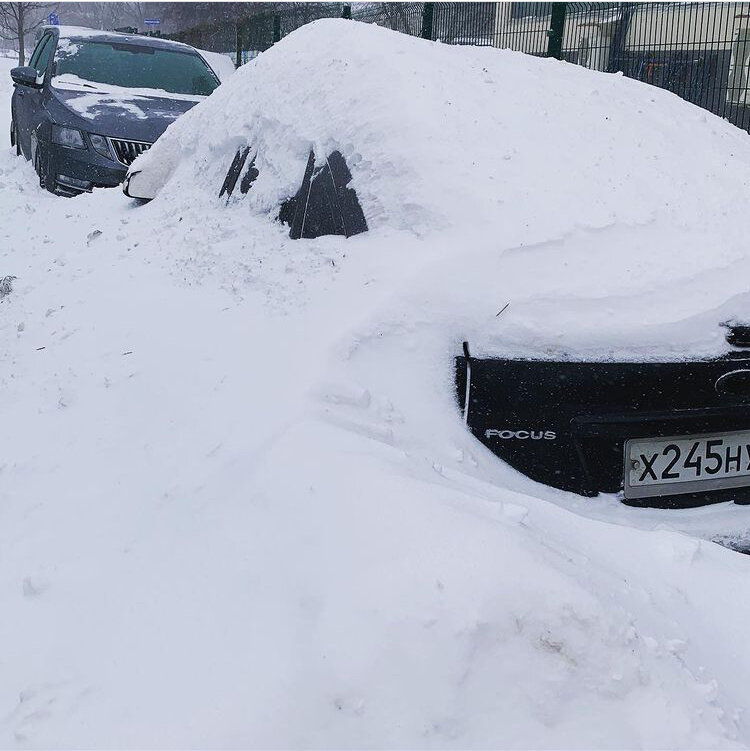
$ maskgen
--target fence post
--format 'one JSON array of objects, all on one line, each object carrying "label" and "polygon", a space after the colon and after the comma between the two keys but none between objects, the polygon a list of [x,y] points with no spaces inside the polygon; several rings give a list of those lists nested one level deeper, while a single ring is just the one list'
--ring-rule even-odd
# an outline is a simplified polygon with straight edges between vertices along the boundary
[{"label": "fence post", "polygon": [[280,41],[281,37],[281,16],[278,14],[274,14],[273,19],[273,42],[275,43]]},{"label": "fence post", "polygon": [[342,18],[347,19],[351,19],[351,5],[349,4],[344,4],[342,8]]},{"label": "fence post", "polygon": [[242,51],[243,47],[242,42],[242,34],[241,21],[237,21],[235,25],[236,25],[236,56],[235,65],[238,69],[242,64]]},{"label": "fence post", "polygon": [[621,11],[621,20],[615,24],[615,31],[612,36],[609,51],[609,57],[606,72],[612,72],[623,71],[625,67],[626,47],[626,41],[635,3],[628,2],[620,3]]},{"label": "fence post", "polygon": [[433,34],[434,2],[425,2],[423,5],[423,9],[422,28],[421,37],[432,40]]},{"label": "fence post", "polygon": [[550,29],[548,33],[549,37],[548,44],[548,56],[558,59],[562,59],[562,51],[566,12],[566,2],[553,2],[552,5]]}]

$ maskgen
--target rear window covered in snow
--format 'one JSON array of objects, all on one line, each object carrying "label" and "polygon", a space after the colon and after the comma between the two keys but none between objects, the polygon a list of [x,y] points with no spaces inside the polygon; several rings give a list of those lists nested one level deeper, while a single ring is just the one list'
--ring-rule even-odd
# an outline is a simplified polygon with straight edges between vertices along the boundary
[{"label": "rear window covered in snow", "polygon": [[[290,239],[313,238],[326,235],[340,235],[348,237],[367,231],[368,227],[355,191],[347,187],[352,177],[344,158],[339,151],[332,152],[321,165],[315,165],[315,154],[311,150],[300,188],[294,196],[284,201],[280,209],[278,220],[290,226]],[[240,178],[240,193],[244,195],[248,192],[259,173],[255,165],[256,159],[255,153],[245,169],[251,149],[248,145],[239,148],[232,159],[218,196],[231,197]]]},{"label": "rear window covered in snow", "polygon": [[[250,149],[248,146],[239,148],[233,159],[219,193],[220,198],[226,194],[229,198],[233,192],[240,174],[247,159]],[[248,185],[242,192],[243,194],[247,192]],[[243,184],[246,182],[243,178]]]},{"label": "rear window covered in snow", "polygon": [[296,196],[283,203],[278,219],[290,225],[290,238],[294,239],[319,237],[325,235],[341,235],[348,237],[367,231],[367,225],[356,192],[347,186],[352,177],[344,158],[339,151],[332,152],[321,165],[315,167],[315,155],[311,150],[301,186]]},{"label": "rear window covered in snow", "polygon": [[177,50],[159,49],[145,45],[127,43],[65,39],[60,41],[56,55],[55,76],[70,74],[84,80],[130,88],[163,90],[171,93],[191,95],[208,95],[220,84],[214,74],[198,55]]}]

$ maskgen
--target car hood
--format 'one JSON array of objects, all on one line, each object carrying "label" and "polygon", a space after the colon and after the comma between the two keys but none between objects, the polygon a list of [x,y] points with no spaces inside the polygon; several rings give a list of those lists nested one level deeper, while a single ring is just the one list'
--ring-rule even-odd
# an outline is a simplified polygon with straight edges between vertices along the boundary
[{"label": "car hood", "polygon": [[54,85],[48,106],[55,121],[61,124],[108,136],[148,142],[154,142],[172,122],[206,97],[197,96],[181,96],[155,90],[136,89],[132,90],[119,87],[83,88],[65,88]]}]

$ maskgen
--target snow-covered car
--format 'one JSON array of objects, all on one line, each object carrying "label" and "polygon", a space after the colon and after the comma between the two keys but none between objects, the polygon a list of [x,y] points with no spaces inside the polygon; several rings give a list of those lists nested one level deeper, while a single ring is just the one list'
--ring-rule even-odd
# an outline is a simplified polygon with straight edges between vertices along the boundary
[{"label": "snow-covered car", "polygon": [[[745,241],[730,221],[729,207],[747,192],[747,135],[670,94],[625,78],[493,49],[448,47],[411,40],[387,40],[411,65],[409,76],[376,65],[378,31],[350,22],[325,21],[299,30],[280,53],[273,49],[240,70],[229,84],[183,118],[154,149],[135,160],[123,188],[128,196],[146,199],[188,193],[207,207],[264,215],[296,241],[368,234],[370,243],[392,243],[394,231],[452,240],[466,249],[466,265],[446,271],[472,303],[493,311],[454,320],[456,346],[444,369],[455,367],[455,396],[462,420],[481,443],[514,468],[545,485],[587,496],[611,492],[630,504],[685,506],[721,500],[750,501],[750,346],[748,295],[715,270],[695,277],[694,269],[711,268],[711,255],[742,256]],[[305,43],[313,45],[304,58],[317,75],[295,76],[293,62]],[[447,70],[439,87],[423,85],[437,56]],[[560,247],[551,261],[536,245],[552,236]],[[549,80],[540,88],[538,67]],[[414,61],[420,43],[424,60]],[[332,61],[327,48],[340,51]]]},{"label": "snow-covered car", "polygon": [[44,29],[27,66],[11,70],[15,89],[11,100],[11,143],[19,154],[32,161],[42,186],[54,193],[70,196],[89,191],[94,187],[112,187],[120,184],[135,157],[149,148],[173,121],[211,93],[219,84],[219,78],[200,54],[188,45],[160,39],[80,28],[51,26]]}]

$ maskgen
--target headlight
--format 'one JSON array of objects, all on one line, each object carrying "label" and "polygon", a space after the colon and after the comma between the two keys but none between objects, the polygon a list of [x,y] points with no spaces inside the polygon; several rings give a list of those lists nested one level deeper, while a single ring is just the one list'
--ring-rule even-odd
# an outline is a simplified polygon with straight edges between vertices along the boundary
[{"label": "headlight", "polygon": [[106,137],[95,134],[89,134],[93,148],[98,153],[108,159],[112,159],[108,141]]},{"label": "headlight", "polygon": [[70,148],[85,149],[86,147],[82,134],[79,130],[71,128],[52,125],[52,142]]}]

